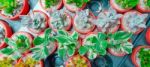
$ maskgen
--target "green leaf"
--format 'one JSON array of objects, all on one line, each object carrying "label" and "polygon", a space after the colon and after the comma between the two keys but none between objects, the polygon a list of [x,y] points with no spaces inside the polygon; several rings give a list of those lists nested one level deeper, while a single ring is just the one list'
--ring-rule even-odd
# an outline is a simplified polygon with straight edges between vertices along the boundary
[{"label": "green leaf", "polygon": [[88,58],[91,59],[95,59],[97,57],[97,53],[92,52],[91,50],[88,55]]},{"label": "green leaf", "polygon": [[86,54],[88,51],[87,47],[83,46],[81,46],[78,51],[81,56],[82,54],[82,56]]},{"label": "green leaf", "polygon": [[27,39],[25,40],[26,48],[30,48],[30,44],[29,39]]},{"label": "green leaf", "polygon": [[33,47],[35,48],[30,48],[30,49],[34,54],[34,52],[38,52],[42,50],[41,49],[40,47]]},{"label": "green leaf", "polygon": [[22,56],[20,55],[22,54],[16,53],[13,54],[9,56],[14,60],[16,60],[20,58]]},{"label": "green leaf", "polygon": [[4,40],[6,44],[7,42],[7,45],[17,48],[16,42],[8,38],[5,38]]},{"label": "green leaf", "polygon": [[101,48],[99,52],[100,55],[106,55],[107,51],[106,53],[106,49]]},{"label": "green leaf", "polygon": [[61,56],[59,57],[64,58],[66,55],[66,50],[62,48],[61,48],[59,49],[58,50],[58,56]]},{"label": "green leaf", "polygon": [[126,43],[125,43],[121,46],[126,53],[128,54],[132,53],[132,49],[133,47],[132,43],[128,42]]},{"label": "green leaf", "polygon": [[40,60],[42,58],[40,58],[42,54],[38,52],[37,52],[33,54],[32,58],[36,60]]},{"label": "green leaf", "polygon": [[66,31],[62,30],[58,30],[58,35],[61,35],[68,36],[68,33]]},{"label": "green leaf", "polygon": [[100,40],[100,48],[102,48],[106,49],[108,44],[106,40],[102,40],[101,42]]},{"label": "green leaf", "polygon": [[7,48],[9,47],[5,48],[4,48],[0,50],[0,51],[2,54],[9,55],[13,53],[15,51],[11,48]]},{"label": "green leaf", "polygon": [[70,56],[74,55],[75,51],[75,49],[71,47],[69,47],[67,51],[68,55]]},{"label": "green leaf", "polygon": [[57,36],[56,39],[59,43],[64,44],[62,43],[67,43],[69,39],[67,37],[63,36]]},{"label": "green leaf", "polygon": [[50,37],[50,33],[53,31],[49,28],[47,28],[44,33],[45,37],[44,38]]},{"label": "green leaf", "polygon": [[41,44],[44,43],[44,39],[40,37],[36,37],[33,41],[33,43],[35,46],[39,45],[43,45]]},{"label": "green leaf", "polygon": [[114,41],[115,40],[126,40],[130,39],[130,38],[132,35],[132,33],[121,31],[119,31],[113,34]]},{"label": "green leaf", "polygon": [[105,40],[107,38],[106,34],[99,32],[98,35],[98,39],[101,40]]},{"label": "green leaf", "polygon": [[43,53],[45,57],[46,58],[49,54],[48,48],[45,46],[44,45],[43,52]]},{"label": "green leaf", "polygon": [[78,40],[78,33],[77,32],[73,32],[73,34],[71,36],[74,40]]}]

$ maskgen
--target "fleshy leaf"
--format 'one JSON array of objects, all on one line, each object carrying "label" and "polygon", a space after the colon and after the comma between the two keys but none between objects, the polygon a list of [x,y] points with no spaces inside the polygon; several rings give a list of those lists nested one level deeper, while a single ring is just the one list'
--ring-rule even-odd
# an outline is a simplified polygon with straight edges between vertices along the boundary
[{"label": "fleshy leaf", "polygon": [[74,40],[78,40],[78,33],[77,32],[73,32],[73,34],[71,36]]},{"label": "fleshy leaf", "polygon": [[34,45],[42,45],[40,44],[44,43],[44,39],[40,37],[36,37],[33,42]]},{"label": "fleshy leaf", "polygon": [[130,38],[132,35],[132,33],[120,31],[119,31],[113,34],[114,41],[115,40],[126,40],[130,39]]},{"label": "fleshy leaf", "polygon": [[86,54],[88,50],[85,46],[81,46],[78,51],[80,55],[85,55]]},{"label": "fleshy leaf", "polygon": [[58,30],[58,35],[68,35],[68,33],[67,33],[63,30]]},{"label": "fleshy leaf", "polygon": [[59,57],[64,58],[66,54],[66,50],[62,48],[61,48],[59,49],[58,50],[58,56],[61,56]]},{"label": "fleshy leaf", "polygon": [[106,37],[106,34],[99,32],[98,34],[98,38],[99,40],[103,40],[106,39],[107,35]]},{"label": "fleshy leaf", "polygon": [[70,56],[74,55],[75,51],[75,49],[71,47],[69,48],[68,48],[67,52],[69,56]]},{"label": "fleshy leaf", "polygon": [[2,54],[9,55],[13,53],[15,51],[11,48],[7,48],[9,47],[5,48],[4,48],[0,50],[0,51]]}]

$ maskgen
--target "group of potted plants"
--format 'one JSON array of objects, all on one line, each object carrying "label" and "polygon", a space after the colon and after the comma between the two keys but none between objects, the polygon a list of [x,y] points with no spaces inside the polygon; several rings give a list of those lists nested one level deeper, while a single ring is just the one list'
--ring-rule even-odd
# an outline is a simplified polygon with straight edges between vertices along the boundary
[{"label": "group of potted plants", "polygon": [[[29,0],[0,0],[0,15],[5,18],[8,18],[12,20],[17,20],[20,18],[30,32],[21,31],[13,33],[12,29],[6,21],[0,19],[0,65],[6,67],[4,66],[27,67],[44,67],[44,61],[42,61],[52,54],[57,53],[59,57],[63,58],[65,62],[64,65],[67,67],[91,67],[90,61],[100,56],[106,56],[107,52],[115,56],[121,57],[132,53],[131,58],[134,65],[138,67],[140,66],[144,67],[150,65],[148,62],[150,61],[148,56],[150,56],[149,46],[141,46],[137,47],[132,51],[133,46],[131,38],[133,34],[137,34],[141,33],[146,26],[147,14],[143,14],[139,12],[150,12],[150,0],[123,0],[125,1],[119,0],[110,0],[110,4],[112,8],[111,7],[107,10],[101,12],[98,16],[94,16],[92,12],[87,9],[85,11],[86,4],[91,0],[39,0],[40,6],[48,13],[38,10],[34,10],[28,13],[29,9]],[[70,11],[75,13],[74,17],[66,11],[62,9],[63,5]],[[146,39],[149,44],[149,37],[150,33],[149,30],[146,34]],[[133,10],[129,11],[136,6],[138,11]],[[123,13],[125,14],[118,14],[118,12]],[[117,31],[120,29],[122,31]]]}]

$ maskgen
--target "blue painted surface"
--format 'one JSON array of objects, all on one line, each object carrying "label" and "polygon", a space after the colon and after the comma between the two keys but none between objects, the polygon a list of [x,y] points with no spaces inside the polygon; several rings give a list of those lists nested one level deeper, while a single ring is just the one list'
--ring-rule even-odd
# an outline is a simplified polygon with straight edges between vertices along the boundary
[{"label": "blue painted surface", "polygon": [[[97,58],[97,59],[91,61],[93,67],[106,67],[102,65],[100,64],[104,64],[102,63],[106,62],[108,63],[108,66],[107,67],[134,67],[134,66],[131,61],[130,56],[131,55],[127,55],[123,57],[117,57],[112,55],[108,53],[106,56]],[[59,67],[59,65],[63,64],[63,61],[61,61],[61,58],[60,58],[55,54],[50,56],[45,60],[45,67],[54,67],[55,63],[57,66],[55,67]],[[145,36],[146,28],[142,33],[138,35],[134,35],[132,38],[132,39],[134,46],[134,47],[139,45],[143,45],[147,44],[145,41]],[[21,25],[20,21],[12,21],[7,19],[3,19],[1,16],[0,19],[6,20],[10,25],[13,29],[14,32],[18,31],[18,30],[21,26]],[[104,10],[108,8],[109,8],[109,4],[108,0],[91,0],[94,1],[99,1],[102,5],[102,9],[104,9]],[[30,0],[31,10],[32,10],[37,3],[38,0]],[[87,7],[87,8],[93,6],[92,7],[92,10],[96,10],[97,6],[96,8],[97,5],[92,6],[93,4],[89,3]],[[149,22],[147,22],[147,26],[150,27],[150,18],[149,20],[148,18]],[[98,15],[98,13],[96,12],[92,12],[96,15]],[[105,59],[107,60],[104,60]]]}]

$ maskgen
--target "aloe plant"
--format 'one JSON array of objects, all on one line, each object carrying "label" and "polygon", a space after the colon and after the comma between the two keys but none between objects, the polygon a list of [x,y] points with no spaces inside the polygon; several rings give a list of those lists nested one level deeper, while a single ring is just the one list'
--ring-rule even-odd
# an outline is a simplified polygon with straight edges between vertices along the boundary
[{"label": "aloe plant", "polygon": [[146,19],[148,15],[146,14],[139,15],[135,13],[133,13],[128,16],[127,17],[129,18],[125,18],[129,20],[125,20],[130,24],[128,24],[130,29],[132,29],[130,30],[134,32],[137,31],[138,28],[146,28],[146,26],[145,19]]},{"label": "aloe plant", "polygon": [[82,7],[83,4],[89,2],[91,0],[67,0],[67,3],[70,4],[75,3],[77,7],[80,7],[78,8]]},{"label": "aloe plant", "polygon": [[90,59],[94,59],[99,55],[106,55],[106,51],[107,45],[108,44],[106,39],[107,37],[107,35],[103,33],[100,33],[100,31],[97,35],[95,34],[90,35],[87,37],[85,39],[83,46],[80,47],[78,51],[80,55],[83,55],[88,54],[88,58]]},{"label": "aloe plant", "polygon": [[75,21],[77,25],[78,23],[77,28],[81,29],[88,28],[92,27],[91,26],[91,24],[89,24],[89,10],[87,9],[85,10],[84,10],[77,12],[77,16],[76,16],[74,21]]},{"label": "aloe plant", "polygon": [[16,7],[17,7],[17,3],[16,0],[0,0],[0,10],[4,10],[5,13],[12,14]]},{"label": "aloe plant", "polygon": [[[51,21],[51,25],[52,24],[54,28],[59,29],[61,29],[65,27],[69,24],[70,21],[67,21],[68,19],[65,13],[64,14],[64,10],[58,10],[60,11],[57,10],[55,11],[50,14],[52,19]],[[70,19],[69,18],[69,20],[70,20]]]},{"label": "aloe plant", "polygon": [[130,37],[131,39],[132,33],[121,31],[117,31],[119,32],[115,32],[113,35],[112,33],[108,34],[109,42],[108,40],[109,45],[108,43],[108,48],[115,49],[113,50],[124,52],[127,54],[133,53],[132,52],[133,44],[130,42],[129,41]]},{"label": "aloe plant", "polygon": [[62,58],[68,58],[65,56],[70,56],[74,55],[75,52],[78,45],[79,45],[78,40],[78,33],[77,32],[73,32],[70,36],[66,31],[62,30],[58,30],[58,35],[54,38],[57,40],[58,44],[58,51],[57,49],[58,56],[60,56]]},{"label": "aloe plant", "polygon": [[109,10],[107,11],[102,12],[98,15],[98,19],[96,19],[93,23],[99,27],[102,28],[102,32],[105,32],[109,30],[113,27],[117,26],[119,23],[119,21],[122,15],[121,14],[117,14],[117,13],[113,8],[109,8]]},{"label": "aloe plant", "polygon": [[120,7],[125,8],[125,9],[132,8],[136,6],[138,4],[139,0],[115,0],[116,3],[120,5]]},{"label": "aloe plant", "polygon": [[62,1],[60,0],[45,0],[45,7],[48,8],[49,8],[58,4],[60,2],[58,1]]},{"label": "aloe plant", "polygon": [[139,52],[139,56],[138,56],[140,60],[140,63],[141,67],[146,67],[150,66],[150,62],[149,64],[150,60],[150,56],[149,58],[150,54],[150,49],[148,49],[142,48]]},{"label": "aloe plant", "polygon": [[20,58],[22,53],[26,52],[30,47],[30,43],[28,38],[26,36],[22,35],[18,35],[18,37],[17,35],[15,40],[13,39],[5,38],[4,40],[8,45],[9,46],[0,50],[0,53],[10,56],[14,59],[16,59]]},{"label": "aloe plant", "polygon": [[[34,39],[33,44],[36,46],[30,49],[32,52],[32,56],[33,54],[32,58],[36,60],[38,60],[45,59],[50,53],[51,52],[52,54],[52,51],[49,50],[51,50],[55,47],[52,47],[52,46],[56,45],[53,43],[55,42],[54,38],[51,34],[51,29],[47,28],[49,29],[46,29],[43,35],[39,36],[38,36]],[[51,47],[49,47],[50,45]]]}]

